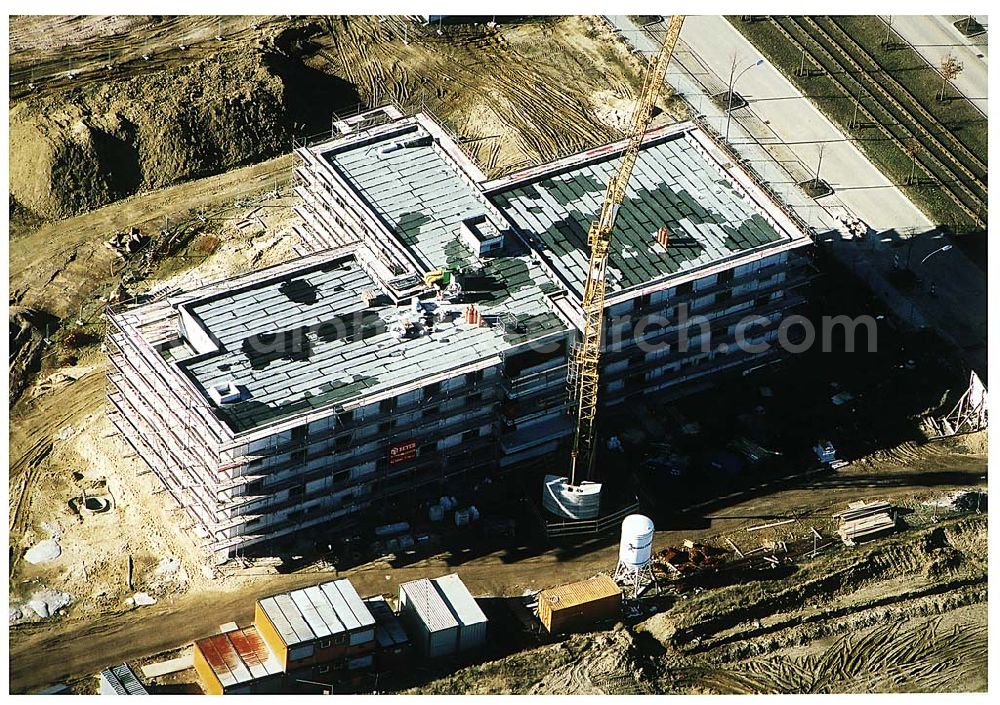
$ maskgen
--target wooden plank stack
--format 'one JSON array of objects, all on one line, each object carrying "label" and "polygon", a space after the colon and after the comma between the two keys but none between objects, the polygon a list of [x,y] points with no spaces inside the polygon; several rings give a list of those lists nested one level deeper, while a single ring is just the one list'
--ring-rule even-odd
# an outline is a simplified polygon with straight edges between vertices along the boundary
[{"label": "wooden plank stack", "polygon": [[841,521],[838,533],[846,545],[853,546],[862,541],[893,531],[895,527],[895,516],[891,505],[886,502],[869,502],[860,501],[850,503],[847,510],[839,514]]}]

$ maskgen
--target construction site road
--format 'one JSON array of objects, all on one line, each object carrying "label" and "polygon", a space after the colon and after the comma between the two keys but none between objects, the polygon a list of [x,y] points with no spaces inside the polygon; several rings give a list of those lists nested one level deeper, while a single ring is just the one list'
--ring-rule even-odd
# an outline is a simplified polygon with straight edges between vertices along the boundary
[{"label": "construction site road", "polygon": [[937,68],[948,55],[954,55],[963,65],[963,70],[953,80],[953,86],[969,99],[979,110],[988,116],[988,67],[986,35],[969,38],[964,37],[954,26],[954,22],[962,18],[951,16],[900,15],[892,17],[892,30],[908,43],[932,66]]},{"label": "construction site road", "polygon": [[[341,577],[349,577],[362,595],[393,594],[401,581],[457,571],[474,594],[519,594],[613,570],[618,552],[614,537],[597,549],[553,549],[518,560],[499,552],[464,561],[461,556],[439,555],[398,569],[379,562],[341,573],[318,571],[257,577],[244,588],[182,596],[133,611],[95,617],[71,618],[58,623],[18,626],[10,631],[10,692],[27,692],[58,681],[94,674],[106,666],[179,647],[216,632],[223,622],[251,623],[256,598]],[[857,464],[833,473],[751,489],[690,513],[676,522],[697,528],[657,532],[655,546],[679,545],[685,539],[711,541],[712,537],[786,515],[828,517],[855,499],[912,500],[915,495],[935,495],[970,486],[985,486],[986,460],[984,456],[932,455],[871,465]]]}]

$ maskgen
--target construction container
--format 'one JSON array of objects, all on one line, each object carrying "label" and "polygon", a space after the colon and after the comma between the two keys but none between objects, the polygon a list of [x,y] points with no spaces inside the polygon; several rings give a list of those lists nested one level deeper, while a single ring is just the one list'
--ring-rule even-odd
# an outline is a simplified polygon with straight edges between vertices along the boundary
[{"label": "construction container", "polygon": [[482,647],[486,641],[488,620],[476,601],[457,574],[452,574],[432,580],[441,593],[459,624],[457,649],[464,652]]},{"label": "construction container", "polygon": [[376,644],[375,661],[378,672],[383,673],[401,669],[407,665],[411,658],[412,652],[412,644],[399,618],[390,607],[384,597],[380,595],[365,599],[365,604],[376,620]]},{"label": "construction container", "polygon": [[446,656],[480,647],[485,643],[488,620],[458,575],[453,574],[432,580],[422,579],[401,584],[399,592],[400,617],[408,629],[417,652],[429,658]]},{"label": "construction container", "polygon": [[545,590],[538,594],[538,617],[549,633],[554,634],[590,629],[597,623],[619,617],[621,610],[621,591],[617,584],[607,575],[601,574],[587,580],[568,584]]},{"label": "construction container", "polygon": [[195,642],[193,648],[193,665],[199,676],[204,692],[208,695],[282,693],[284,682],[284,673],[281,665],[256,628],[250,627],[215,635]]},{"label": "construction container", "polygon": [[261,599],[256,604],[255,625],[285,671],[318,665],[341,663],[374,651],[375,620],[348,579],[342,579]]},{"label": "construction container", "polygon": [[399,584],[399,613],[418,653],[430,659],[454,654],[457,649],[459,623],[431,580],[426,578]]}]

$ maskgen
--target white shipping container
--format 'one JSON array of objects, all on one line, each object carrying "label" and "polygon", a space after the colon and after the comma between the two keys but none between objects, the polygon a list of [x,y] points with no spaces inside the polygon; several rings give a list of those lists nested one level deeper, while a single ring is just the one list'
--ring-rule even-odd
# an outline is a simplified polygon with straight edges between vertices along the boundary
[{"label": "white shipping container", "polygon": [[457,574],[453,574],[437,578],[432,581],[447,604],[459,625],[458,632],[457,649],[461,652],[481,647],[485,644],[488,620],[476,601]]},{"label": "white shipping container", "polygon": [[406,624],[408,632],[418,652],[425,657],[432,658],[454,654],[457,648],[459,624],[431,581],[427,578],[400,584],[399,589],[400,619]]}]

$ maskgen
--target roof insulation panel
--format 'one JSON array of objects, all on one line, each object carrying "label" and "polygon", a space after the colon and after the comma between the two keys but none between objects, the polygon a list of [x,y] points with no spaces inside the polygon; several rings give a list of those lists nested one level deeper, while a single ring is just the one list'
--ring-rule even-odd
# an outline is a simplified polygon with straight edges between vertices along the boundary
[{"label": "roof insulation panel", "polygon": [[[693,270],[787,237],[775,229],[749,197],[686,129],[646,143],[641,150],[618,213],[607,273],[610,294],[639,286],[664,276]],[[586,276],[589,257],[587,235],[590,224],[598,216],[609,179],[620,165],[620,154],[602,148],[603,158],[585,159],[519,183],[515,174],[489,196],[517,227],[522,235],[537,242],[537,250],[568,285],[580,297]],[[667,228],[669,240],[666,249],[657,242],[656,235],[661,226]]]}]

